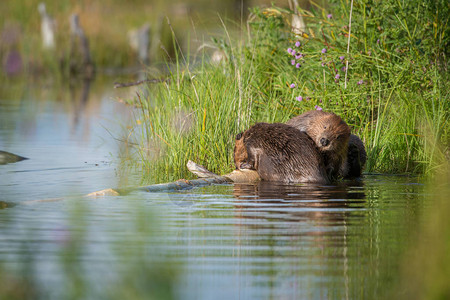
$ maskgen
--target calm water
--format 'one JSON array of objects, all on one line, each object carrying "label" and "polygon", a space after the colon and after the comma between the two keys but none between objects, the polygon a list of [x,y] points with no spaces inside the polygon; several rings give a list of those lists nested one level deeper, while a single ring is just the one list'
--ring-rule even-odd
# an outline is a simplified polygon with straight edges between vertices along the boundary
[{"label": "calm water", "polygon": [[[43,93],[39,88],[18,98],[0,99],[0,149],[28,157],[26,161],[0,166],[0,235],[0,281],[11,285],[13,298],[21,298],[22,291],[28,291],[33,298],[54,299],[147,299],[150,293],[157,299],[169,298],[182,299],[378,299],[395,284],[401,256],[417,226],[418,219],[430,199],[424,196],[425,187],[415,178],[392,176],[365,176],[361,181],[347,182],[334,186],[289,186],[273,184],[212,186],[174,193],[153,193],[135,192],[126,196],[91,199],[79,196],[100,189],[138,182],[131,175],[120,173],[119,156],[122,144],[115,139],[121,137],[129,115],[128,108],[112,99],[110,84],[103,87],[93,87],[88,100],[80,101],[76,96],[68,99],[58,93]],[[26,202],[30,200],[65,197],[51,202]]]}]

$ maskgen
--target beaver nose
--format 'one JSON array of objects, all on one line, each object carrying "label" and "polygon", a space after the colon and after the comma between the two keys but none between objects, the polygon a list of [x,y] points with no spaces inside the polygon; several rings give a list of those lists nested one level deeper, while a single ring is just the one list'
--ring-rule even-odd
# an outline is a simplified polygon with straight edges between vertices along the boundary
[{"label": "beaver nose", "polygon": [[325,147],[325,146],[329,145],[329,140],[325,138],[321,138],[320,140],[320,144]]}]

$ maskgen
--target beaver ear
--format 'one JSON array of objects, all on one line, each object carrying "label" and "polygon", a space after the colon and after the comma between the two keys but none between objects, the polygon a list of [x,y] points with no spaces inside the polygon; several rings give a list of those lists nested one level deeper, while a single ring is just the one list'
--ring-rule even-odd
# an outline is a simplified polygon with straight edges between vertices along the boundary
[{"label": "beaver ear", "polygon": [[243,132],[241,132],[236,135],[236,140],[240,140],[242,138]]}]

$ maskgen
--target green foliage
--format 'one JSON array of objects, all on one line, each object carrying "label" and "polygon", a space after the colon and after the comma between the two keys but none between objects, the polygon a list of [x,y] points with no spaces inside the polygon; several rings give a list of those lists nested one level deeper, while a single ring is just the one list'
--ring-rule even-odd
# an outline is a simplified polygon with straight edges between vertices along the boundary
[{"label": "green foliage", "polygon": [[[89,47],[92,59],[100,74],[105,68],[109,71],[119,68],[141,65],[137,52],[131,48],[129,37],[132,31],[137,29],[146,23],[150,24],[150,44],[149,55],[151,64],[163,64],[164,59],[173,58],[174,52],[171,35],[172,30],[183,32],[187,37],[189,30],[197,31],[192,27],[192,23],[200,23],[201,29],[215,27],[218,23],[212,24],[212,20],[216,21],[216,15],[210,13],[213,8],[225,14],[231,14],[235,7],[233,1],[221,1],[193,0],[187,1],[137,0],[130,1],[108,0],[93,0],[75,1],[67,0],[53,1],[31,0],[7,0],[2,2],[0,13],[0,61],[4,61],[11,50],[19,51],[24,63],[23,73],[27,74],[46,75],[58,76],[73,57],[71,53],[71,39],[70,18],[73,13],[78,14],[80,24],[89,42]],[[38,11],[39,3],[45,3],[47,12],[55,20],[55,49],[46,49],[42,48],[41,31],[41,17]],[[181,48],[189,51],[188,47],[189,41],[179,36]],[[200,46],[195,41],[202,39],[200,34],[190,46],[195,49]],[[11,36],[15,36],[15,42],[11,43]],[[4,75],[0,70],[0,78],[3,79]],[[170,19],[171,29],[167,24]],[[188,9],[194,13],[187,13]]]},{"label": "green foliage", "polygon": [[[398,173],[410,172],[427,173],[447,163],[448,143],[448,49],[449,35],[446,16],[450,11],[449,5],[443,0],[430,4],[419,1],[354,1],[349,49],[347,53],[349,30],[350,1],[336,1],[331,13],[316,5],[314,12],[299,10],[308,27],[304,33],[295,35],[290,29],[291,12],[276,7],[254,10],[248,22],[249,38],[244,45],[234,45],[230,38],[215,42],[225,55],[224,61],[216,67],[204,61],[192,71],[179,71],[190,67],[178,63],[169,84],[151,90],[152,94],[142,114],[150,117],[145,125],[150,140],[163,142],[161,160],[146,162],[148,173],[162,180],[168,180],[166,171],[177,177],[189,175],[184,173],[186,160],[192,159],[219,173],[230,171],[233,167],[232,158],[234,135],[256,122],[284,122],[293,116],[318,107],[340,114],[365,143],[369,154],[366,171]],[[190,132],[184,134],[170,126],[176,112],[189,111],[192,126]],[[163,172],[154,172],[154,165],[164,164]],[[288,53],[287,48],[295,50],[295,54]]]}]

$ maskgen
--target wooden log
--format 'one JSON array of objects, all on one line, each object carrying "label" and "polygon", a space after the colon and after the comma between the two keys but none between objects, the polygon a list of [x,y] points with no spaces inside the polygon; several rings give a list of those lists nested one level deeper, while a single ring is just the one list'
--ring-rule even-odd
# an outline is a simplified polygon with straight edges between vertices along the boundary
[{"label": "wooden log", "polygon": [[29,158],[24,157],[8,152],[0,150],[0,165],[11,163],[13,163],[24,160],[26,160]]},{"label": "wooden log", "polygon": [[[187,166],[189,171],[201,178],[190,180],[181,179],[174,182],[150,185],[146,186],[125,188],[107,189],[90,193],[83,196],[93,198],[97,197],[125,195],[134,191],[157,192],[168,192],[180,190],[187,190],[192,188],[218,184],[241,183],[253,183],[259,181],[260,178],[257,172],[253,170],[237,170],[225,175],[218,175],[206,169],[206,168],[191,161],[188,161]],[[72,197],[31,200],[21,202],[22,205],[33,205],[38,203],[55,202],[70,198],[77,198],[80,196],[72,196]],[[8,203],[0,202],[0,205],[9,205]]]},{"label": "wooden log", "polygon": [[117,189],[107,189],[91,193],[85,196],[92,197],[113,196],[124,195],[134,191],[159,192],[165,192],[191,189],[195,187],[199,187],[216,184],[237,183],[251,183],[261,180],[257,172],[253,170],[237,170],[225,175],[218,175],[206,169],[206,168],[189,160],[187,164],[188,170],[200,178],[192,180],[181,179],[174,182],[150,185],[148,186],[136,187]]},{"label": "wooden log", "polygon": [[137,191],[154,192],[166,192],[191,189],[195,187],[199,187],[204,186],[215,184],[221,184],[230,183],[229,179],[223,176],[212,178],[202,178],[191,180],[180,179],[174,182],[158,184],[151,185],[147,186],[126,188],[118,189],[107,189],[91,193],[85,196],[91,197],[112,196],[125,195],[131,192]]}]

